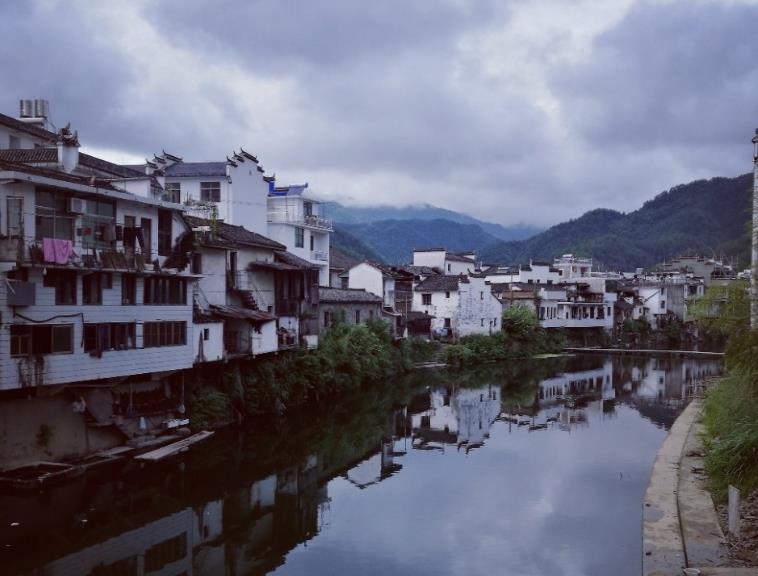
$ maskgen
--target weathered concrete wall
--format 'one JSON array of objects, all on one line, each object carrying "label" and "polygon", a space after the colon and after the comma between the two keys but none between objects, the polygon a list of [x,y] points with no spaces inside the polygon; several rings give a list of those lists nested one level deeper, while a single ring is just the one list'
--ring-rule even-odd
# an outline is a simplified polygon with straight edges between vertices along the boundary
[{"label": "weathered concrete wall", "polygon": [[[83,456],[90,452],[113,447],[124,443],[121,434],[107,428],[92,428],[87,426],[82,414],[73,412],[72,402],[63,396],[54,397],[4,400],[0,403],[0,468],[6,468],[12,465],[41,460],[56,460],[72,456]],[[49,426],[48,440],[46,444],[38,442],[46,435],[40,431]]]}]

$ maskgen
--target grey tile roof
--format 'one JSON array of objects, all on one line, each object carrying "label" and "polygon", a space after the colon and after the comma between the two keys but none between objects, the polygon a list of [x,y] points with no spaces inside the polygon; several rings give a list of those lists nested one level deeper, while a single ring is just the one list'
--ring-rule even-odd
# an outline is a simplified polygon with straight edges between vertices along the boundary
[{"label": "grey tile roof", "polygon": [[459,283],[464,281],[464,279],[458,276],[434,275],[435,276],[430,276],[421,282],[415,287],[415,291],[420,292],[451,291],[457,291],[459,287]]},{"label": "grey tile roof", "polygon": [[474,265],[474,260],[459,254],[448,252],[446,255],[446,260],[461,262],[469,263]]},{"label": "grey tile roof", "polygon": [[301,258],[287,251],[279,252],[275,255],[276,260],[302,269],[318,269],[319,266]]},{"label": "grey tile roof", "polygon": [[[285,246],[260,234],[248,230],[241,226],[237,226],[218,221],[213,226],[215,229],[215,235],[211,238],[202,240],[202,243],[210,246],[233,247],[239,245],[244,245],[268,248],[279,251],[286,250]],[[211,221],[191,216],[186,216],[186,219],[191,228],[206,226],[211,226]]]},{"label": "grey tile roof", "polygon": [[383,301],[381,297],[361,289],[348,289],[325,287],[319,287],[319,298],[320,302],[333,303],[373,303],[381,305]]},{"label": "grey tile roof", "polygon": [[167,177],[226,177],[227,173],[226,170],[227,164],[225,160],[221,162],[180,162],[164,168],[164,172]]},{"label": "grey tile roof", "polygon": [[[10,149],[0,150],[0,158],[7,161],[27,164],[48,163],[58,163],[58,152],[57,148],[38,148],[28,149]],[[110,176],[121,178],[147,178],[144,170],[140,172],[129,167],[120,165],[80,152],[79,155],[79,164],[80,166],[92,169]]]},{"label": "grey tile roof", "polygon": [[59,180],[86,186],[96,187],[105,190],[112,190],[116,191],[120,190],[107,180],[99,178],[75,175],[52,169],[42,168],[21,163],[11,162],[0,159],[0,170],[15,171]]},{"label": "grey tile roof", "polygon": [[39,147],[30,149],[6,149],[0,150],[0,159],[12,162],[25,163],[57,163],[58,159],[58,153],[57,148],[43,148]]},{"label": "grey tile roof", "polygon": [[428,276],[438,274],[442,274],[442,271],[436,267],[423,266],[405,265],[396,267],[400,270],[415,276]]}]

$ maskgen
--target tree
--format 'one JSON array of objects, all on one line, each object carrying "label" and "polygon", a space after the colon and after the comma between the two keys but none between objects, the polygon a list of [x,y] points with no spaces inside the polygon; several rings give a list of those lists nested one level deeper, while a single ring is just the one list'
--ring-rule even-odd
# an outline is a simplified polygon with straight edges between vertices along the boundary
[{"label": "tree", "polygon": [[743,330],[749,325],[750,313],[750,301],[748,287],[748,283],[744,281],[737,281],[724,285],[710,286],[700,300],[696,301],[692,309],[692,314],[698,326],[706,332],[721,334],[727,336]]}]

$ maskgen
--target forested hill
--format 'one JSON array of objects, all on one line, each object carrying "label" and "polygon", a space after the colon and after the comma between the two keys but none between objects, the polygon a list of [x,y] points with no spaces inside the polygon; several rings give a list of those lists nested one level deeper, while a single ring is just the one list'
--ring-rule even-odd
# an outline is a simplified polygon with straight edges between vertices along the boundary
[{"label": "forested hill", "polygon": [[332,243],[357,258],[381,260],[391,263],[410,262],[415,247],[444,246],[453,251],[475,250],[484,262],[509,264],[524,263],[531,259],[550,259],[565,252],[590,257],[610,269],[632,270],[637,267],[646,267],[687,252],[738,259],[740,267],[748,267],[750,248],[749,229],[752,173],[732,178],[716,178],[680,185],[660,194],[636,211],[626,214],[606,209],[597,209],[526,239],[505,241],[495,236],[479,221],[465,215],[431,207],[424,213],[421,207],[411,207],[406,215],[414,216],[436,214],[445,218],[385,218],[401,214],[403,209],[378,207],[372,215],[371,208],[352,209],[333,203],[329,214],[337,221]]},{"label": "forested hill", "polygon": [[714,255],[738,259],[741,267],[749,266],[750,241],[749,222],[751,217],[750,204],[752,189],[752,173],[732,178],[716,178],[680,185],[660,194],[637,210],[628,214],[602,209],[590,211],[579,218],[555,226],[523,242],[497,242],[480,251],[481,258],[488,262],[517,263],[535,259],[548,259],[564,253],[573,253],[591,257],[608,268],[628,270],[651,265],[687,252],[709,256]]}]

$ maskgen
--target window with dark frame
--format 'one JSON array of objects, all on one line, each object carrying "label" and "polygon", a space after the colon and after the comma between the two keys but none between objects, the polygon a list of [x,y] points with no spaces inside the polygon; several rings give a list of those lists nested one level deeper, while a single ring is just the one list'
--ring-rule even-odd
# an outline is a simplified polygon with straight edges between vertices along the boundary
[{"label": "window with dark frame", "polygon": [[359,310],[355,310],[355,324],[360,324],[361,320],[361,311]]},{"label": "window with dark frame", "polygon": [[172,183],[166,183],[164,186],[164,191],[163,200],[168,202],[175,203],[181,203],[181,183],[177,182]]},{"label": "window with dark frame", "polygon": [[10,349],[12,358],[29,355],[58,354],[73,353],[73,324],[40,324],[30,325],[12,324],[10,328],[11,336]]},{"label": "window with dark frame", "polygon": [[43,287],[55,288],[55,301],[56,305],[77,305],[77,289],[76,282],[77,276],[76,271],[70,270],[52,269],[48,269],[46,274],[43,277]]},{"label": "window with dark frame", "polygon": [[74,240],[74,228],[75,216],[69,213],[69,196],[46,190],[38,189],[35,194],[35,239],[40,240],[47,238]]},{"label": "window with dark frame", "polygon": [[102,305],[103,276],[98,272],[94,273],[86,274],[82,276],[82,303],[89,305]]},{"label": "window with dark frame", "polygon": [[162,256],[168,256],[171,254],[172,244],[172,214],[170,210],[159,210],[158,217],[158,254]]},{"label": "window with dark frame", "polygon": [[295,247],[303,248],[304,246],[304,229],[299,227],[296,227],[294,233],[295,231]]},{"label": "window with dark frame", "polygon": [[144,286],[143,303],[151,305],[183,305],[187,303],[187,284],[186,279],[182,278],[168,277],[144,277]]},{"label": "window with dark frame", "polygon": [[133,349],[136,348],[136,323],[88,323],[84,325],[84,352]]},{"label": "window with dark frame", "polygon": [[201,201],[206,202],[220,202],[220,182],[200,182],[200,197]]},{"label": "window with dark frame", "polygon": [[145,322],[143,326],[143,348],[186,345],[186,322],[182,321],[167,321],[165,322]]},{"label": "window with dark frame", "polygon": [[422,294],[422,305],[427,305],[427,306],[432,304],[432,294],[430,293],[426,293]]},{"label": "window with dark frame", "polygon": [[136,296],[136,274],[122,274],[121,278],[122,298],[122,305],[134,305],[137,303]]}]

